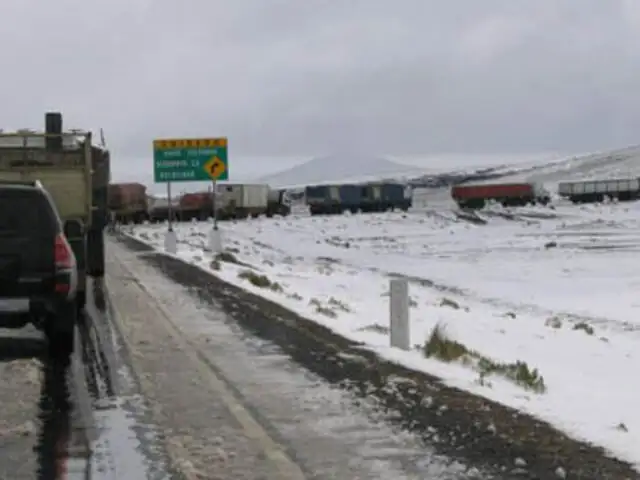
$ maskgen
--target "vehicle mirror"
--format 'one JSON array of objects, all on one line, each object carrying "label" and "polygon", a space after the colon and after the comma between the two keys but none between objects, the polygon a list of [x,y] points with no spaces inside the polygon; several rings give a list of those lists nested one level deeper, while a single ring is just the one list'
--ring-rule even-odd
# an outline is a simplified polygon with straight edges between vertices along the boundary
[{"label": "vehicle mirror", "polygon": [[75,238],[82,237],[84,232],[83,225],[81,221],[75,220],[68,220],[64,222],[64,233],[67,238]]}]

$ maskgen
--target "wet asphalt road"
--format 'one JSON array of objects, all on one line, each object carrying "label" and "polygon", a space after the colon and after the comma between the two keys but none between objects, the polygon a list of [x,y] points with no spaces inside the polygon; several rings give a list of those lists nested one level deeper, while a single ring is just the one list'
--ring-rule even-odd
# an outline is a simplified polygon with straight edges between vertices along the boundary
[{"label": "wet asphalt road", "polygon": [[178,478],[169,470],[165,454],[149,423],[144,404],[121,353],[118,338],[111,328],[101,288],[96,284],[83,321],[79,326],[74,357],[70,366],[61,366],[47,358],[45,342],[41,333],[29,327],[18,331],[0,329],[0,452],[0,480],[43,479],[160,479]]}]

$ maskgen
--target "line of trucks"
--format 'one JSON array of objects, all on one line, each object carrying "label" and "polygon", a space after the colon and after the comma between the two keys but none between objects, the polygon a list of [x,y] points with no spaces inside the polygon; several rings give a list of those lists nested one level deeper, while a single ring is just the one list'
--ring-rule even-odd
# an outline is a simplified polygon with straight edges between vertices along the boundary
[{"label": "line of trucks", "polygon": [[[390,182],[371,182],[360,184],[340,184],[308,186],[301,190],[273,189],[265,184],[218,184],[215,198],[218,220],[241,219],[260,216],[289,215],[293,203],[302,203],[307,206],[311,215],[326,215],[361,212],[366,213],[398,210],[407,211],[412,205],[412,188],[405,184]],[[213,191],[186,193],[177,198],[169,209],[168,200],[149,196],[144,185],[137,183],[111,184],[108,189],[108,207],[115,215],[115,219],[121,223],[141,223],[145,221],[163,221],[168,219],[171,210],[175,220],[189,221],[193,219],[204,220],[213,216]],[[490,183],[460,184],[451,187],[451,197],[461,209],[480,209],[493,202],[510,207],[533,204],[546,205],[551,201],[551,192],[540,183],[532,182]],[[640,199],[640,178],[561,182],[558,186],[558,195],[575,203],[586,203],[601,202],[608,198],[623,201]]]},{"label": "line of trucks", "polygon": [[[515,183],[470,184],[454,185],[451,189],[451,196],[461,209],[480,209],[490,202],[500,203],[504,206],[522,206],[530,204],[536,204],[547,205],[551,200],[551,194],[542,184],[533,182]],[[557,195],[574,203],[593,203],[602,202],[606,199],[621,201],[630,201],[640,199],[640,178],[632,178],[591,180],[562,182],[558,184]]]},{"label": "line of trucks", "polygon": [[[174,219],[188,221],[193,219],[204,220],[213,216],[214,202],[212,189],[207,191],[184,193],[172,202],[171,209],[167,199],[153,197],[147,194],[147,187],[139,183],[119,183],[109,185],[108,194],[108,207],[118,223],[141,223],[145,221],[163,221],[168,219],[171,211]],[[412,205],[411,189],[404,184],[384,182],[375,183],[330,185],[307,186],[300,196],[309,208],[311,215],[342,213],[346,211],[379,212],[397,209],[407,211]],[[284,189],[274,189],[265,184],[229,184],[216,184],[215,205],[218,220],[241,219],[263,215],[270,217],[277,215],[287,216],[291,211],[291,205],[296,197],[295,192]]]},{"label": "line of trucks", "polygon": [[[170,206],[168,199],[155,197],[147,194],[147,187],[139,183],[120,183],[108,185],[108,208],[118,223],[141,223],[145,221],[163,221],[169,219],[170,211],[174,220],[189,221],[193,219],[204,220],[213,216],[214,206],[213,190],[185,193],[172,201]],[[241,219],[263,215],[270,217],[277,215],[287,216],[291,211],[285,189],[273,189],[265,184],[216,184],[215,207],[218,220]]]}]

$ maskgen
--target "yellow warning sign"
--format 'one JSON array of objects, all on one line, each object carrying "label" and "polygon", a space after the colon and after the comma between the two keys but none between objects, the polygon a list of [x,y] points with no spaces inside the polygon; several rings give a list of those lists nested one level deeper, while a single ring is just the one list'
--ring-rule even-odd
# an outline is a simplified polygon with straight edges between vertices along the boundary
[{"label": "yellow warning sign", "polygon": [[208,148],[227,147],[227,138],[224,137],[220,138],[171,139],[159,139],[153,141],[153,146],[155,150],[179,149],[192,148]]},{"label": "yellow warning sign", "polygon": [[214,156],[203,164],[203,168],[206,173],[214,180],[219,178],[225,173],[226,167],[225,163],[218,157]]}]

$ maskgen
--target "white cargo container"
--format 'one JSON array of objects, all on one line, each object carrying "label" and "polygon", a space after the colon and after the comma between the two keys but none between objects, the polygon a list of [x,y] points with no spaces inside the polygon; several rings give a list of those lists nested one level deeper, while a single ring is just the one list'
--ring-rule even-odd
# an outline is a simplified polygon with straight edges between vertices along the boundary
[{"label": "white cargo container", "polygon": [[218,184],[216,187],[216,205],[221,217],[239,218],[243,218],[249,215],[256,216],[265,213],[267,209],[270,189],[267,184]]},{"label": "white cargo container", "polygon": [[570,197],[594,197],[611,196],[631,198],[636,196],[640,191],[640,179],[636,178],[622,179],[594,180],[575,182],[563,182],[558,185],[558,192],[561,196]]}]

